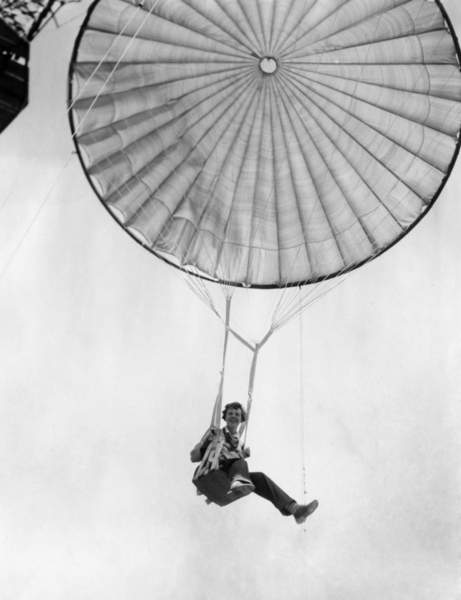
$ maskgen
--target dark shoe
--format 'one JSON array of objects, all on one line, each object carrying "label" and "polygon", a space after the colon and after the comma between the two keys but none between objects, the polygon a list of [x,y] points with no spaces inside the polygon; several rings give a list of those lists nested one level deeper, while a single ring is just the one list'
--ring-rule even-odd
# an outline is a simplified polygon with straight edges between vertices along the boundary
[{"label": "dark shoe", "polygon": [[318,500],[314,500],[306,505],[299,505],[296,509],[293,515],[295,519],[296,523],[301,524],[306,520],[308,516],[312,514],[317,508],[319,504]]}]

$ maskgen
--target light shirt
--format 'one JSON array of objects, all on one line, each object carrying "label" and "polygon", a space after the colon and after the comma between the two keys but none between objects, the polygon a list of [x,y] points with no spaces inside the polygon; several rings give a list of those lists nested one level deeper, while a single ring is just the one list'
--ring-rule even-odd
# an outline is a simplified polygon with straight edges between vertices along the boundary
[{"label": "light shirt", "polygon": [[243,443],[240,441],[238,433],[231,433],[227,427],[224,427],[222,431],[224,435],[224,443],[221,450],[219,458],[219,463],[221,464],[230,460],[234,460],[244,458]]}]

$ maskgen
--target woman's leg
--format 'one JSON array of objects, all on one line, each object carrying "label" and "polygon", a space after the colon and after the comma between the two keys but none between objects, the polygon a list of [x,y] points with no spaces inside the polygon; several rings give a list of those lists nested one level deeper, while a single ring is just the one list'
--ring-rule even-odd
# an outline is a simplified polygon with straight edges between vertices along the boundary
[{"label": "woman's leg", "polygon": [[287,516],[293,513],[288,510],[289,506],[296,502],[268,477],[263,472],[249,472],[248,465],[244,459],[237,459],[221,467],[228,475],[231,482],[239,479],[251,481],[255,487],[254,492],[272,503],[282,514]]},{"label": "woman's leg", "polygon": [[250,476],[247,462],[243,459],[237,459],[224,466],[223,468],[227,473],[231,481],[240,478],[250,481]]},{"label": "woman's leg", "polygon": [[293,514],[293,510],[290,510],[290,506],[293,506],[296,502],[268,477],[263,472],[252,472],[248,474],[255,487],[255,493],[271,502],[285,517]]},{"label": "woman's leg", "polygon": [[243,459],[239,459],[231,462],[222,467],[227,474],[231,481],[241,480],[247,480],[253,484],[255,493],[272,503],[280,512],[283,516],[293,516],[298,524],[303,523],[310,514],[315,511],[318,506],[318,501],[316,500],[306,505],[300,505],[266,475],[261,472],[249,472],[247,462]]}]

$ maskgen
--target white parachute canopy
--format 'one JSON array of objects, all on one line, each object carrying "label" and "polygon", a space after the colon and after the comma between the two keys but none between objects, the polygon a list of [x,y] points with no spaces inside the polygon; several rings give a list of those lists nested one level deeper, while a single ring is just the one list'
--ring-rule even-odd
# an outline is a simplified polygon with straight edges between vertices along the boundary
[{"label": "white parachute canopy", "polygon": [[427,0],[147,0],[141,4],[125,0],[99,0],[90,11],[77,41],[71,66],[70,104],[73,133],[84,169],[100,199],[122,226],[154,253],[190,272],[198,272],[213,280],[248,286],[272,287],[319,281],[361,265],[394,244],[426,213],[446,181],[457,155],[461,115],[461,81],[458,43],[441,3]]}]

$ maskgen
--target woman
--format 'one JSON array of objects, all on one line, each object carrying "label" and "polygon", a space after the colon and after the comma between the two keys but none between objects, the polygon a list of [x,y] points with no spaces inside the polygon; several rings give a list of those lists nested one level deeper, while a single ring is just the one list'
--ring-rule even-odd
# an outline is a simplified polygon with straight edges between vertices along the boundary
[{"label": "woman", "polygon": [[237,493],[241,495],[253,492],[269,501],[285,516],[293,515],[298,524],[303,523],[307,518],[318,506],[319,501],[315,500],[306,505],[299,504],[262,472],[249,472],[248,465],[245,459],[250,456],[249,448],[244,447],[238,432],[239,427],[246,419],[246,415],[241,403],[233,402],[226,405],[221,416],[227,425],[221,430],[211,427],[205,434],[197,445],[191,450],[191,462],[201,462],[194,476],[194,481],[212,470],[218,469],[226,474],[230,483],[229,492]]}]

